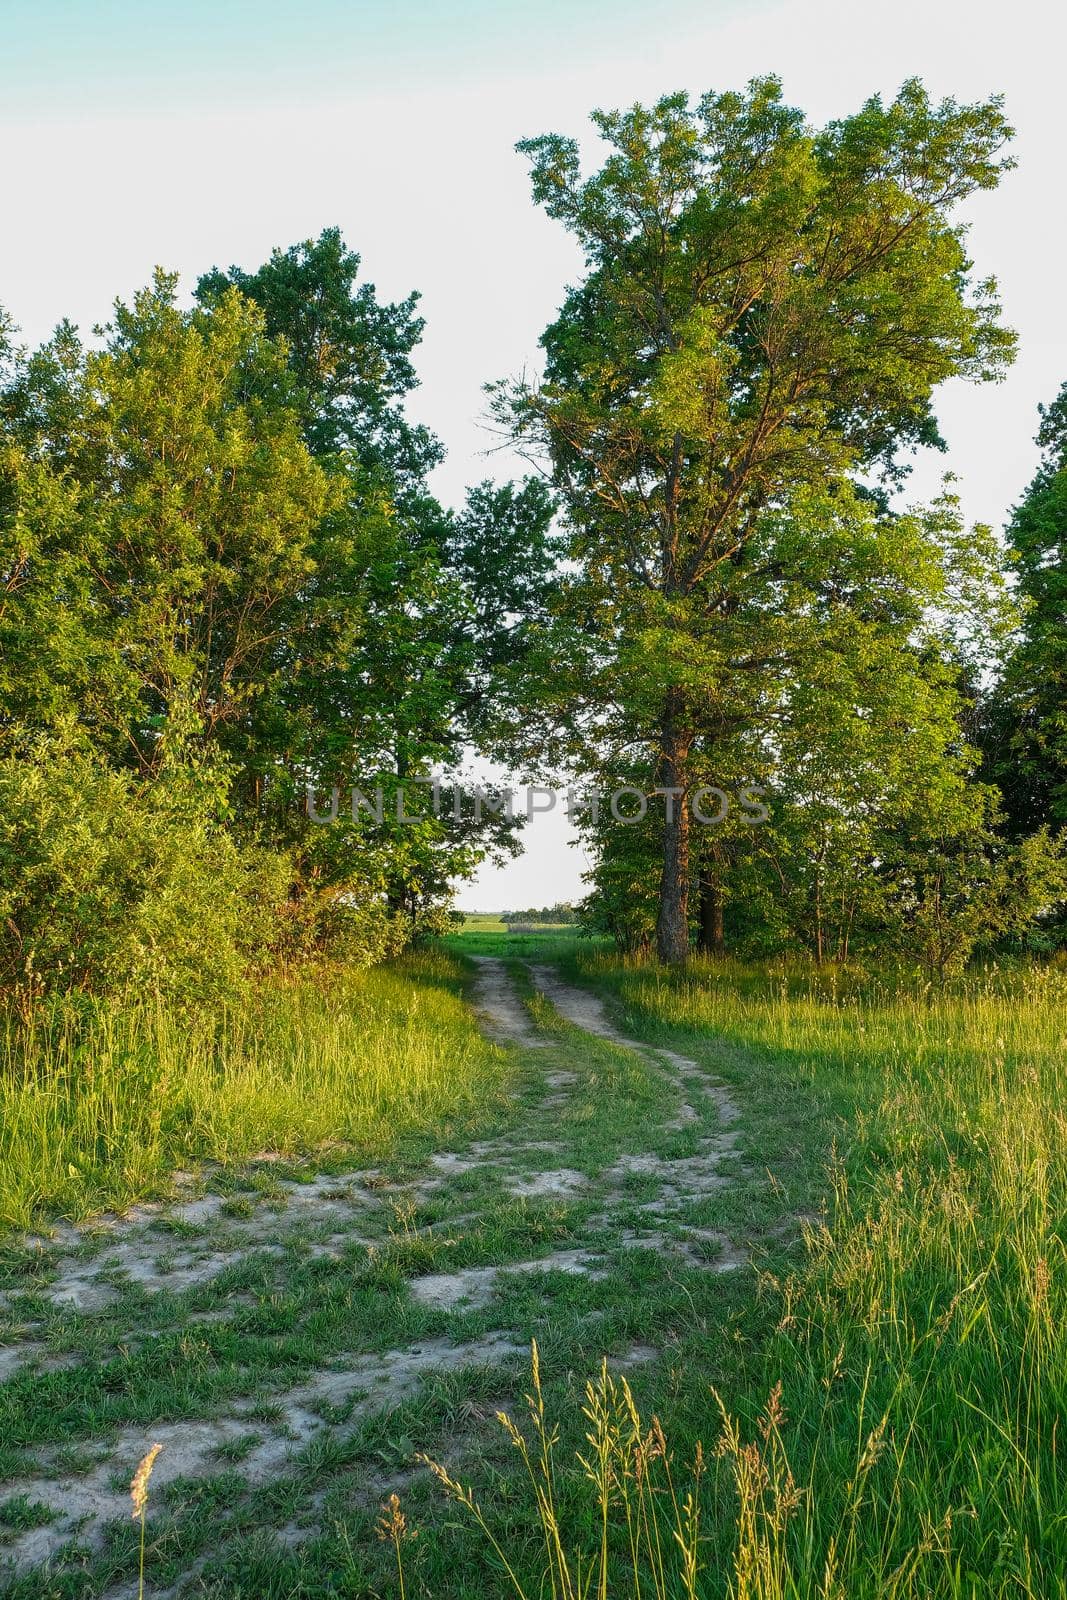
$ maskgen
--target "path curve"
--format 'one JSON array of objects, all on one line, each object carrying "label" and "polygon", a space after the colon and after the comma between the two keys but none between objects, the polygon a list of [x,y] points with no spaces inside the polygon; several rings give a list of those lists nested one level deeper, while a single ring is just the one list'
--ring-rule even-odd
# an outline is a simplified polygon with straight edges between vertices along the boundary
[{"label": "path curve", "polygon": [[[566,1247],[533,1256],[411,1276],[406,1287],[415,1306],[445,1313],[481,1310],[515,1279],[545,1271],[602,1279],[612,1264],[603,1231],[620,1209],[649,1215],[618,1236],[621,1245],[649,1248],[684,1265],[712,1273],[738,1268],[747,1258],[726,1235],[694,1221],[694,1207],[730,1183],[739,1110],[727,1087],[699,1063],[674,1051],[630,1038],[614,1021],[599,995],[566,982],[555,967],[537,961],[527,966],[536,989],[568,1023],[609,1044],[634,1052],[669,1079],[678,1095],[678,1113],[657,1132],[679,1134],[679,1140],[660,1140],[661,1149],[685,1148],[677,1157],[631,1146],[595,1175],[566,1167],[566,1136],[556,1127],[581,1087],[582,1061],[543,1062],[543,1095],[526,1125],[455,1151],[438,1150],[423,1175],[395,1184],[374,1171],[280,1183],[292,1212],[228,1223],[235,1237],[213,1241],[214,1249],[191,1242],[161,1245],[156,1222],[219,1227],[223,1197],[210,1194],[173,1206],[147,1206],[107,1224],[111,1244],[86,1260],[80,1247],[83,1229],[62,1230],[56,1278],[44,1291],[54,1307],[92,1316],[117,1297],[111,1275],[118,1271],[149,1296],[198,1286],[253,1252],[282,1259],[299,1229],[314,1224],[319,1236],[301,1243],[305,1256],[338,1256],[358,1245],[373,1251],[385,1207],[429,1201],[479,1167],[499,1171],[502,1189],[517,1201],[591,1201]],[[121,1428],[90,1474],[78,1479],[42,1460],[42,1471],[0,1488],[0,1498],[23,1494],[47,1507],[55,1520],[21,1533],[0,1550],[0,1561],[23,1571],[51,1558],[72,1535],[99,1549],[106,1520],[126,1514],[126,1494],[113,1486],[130,1474],[150,1435],[165,1444],[155,1483],[215,1471],[220,1448],[249,1444],[243,1469],[250,1486],[289,1470],[294,1452],[334,1426],[322,1418],[322,1403],[350,1402],[350,1422],[393,1407],[440,1371],[500,1367],[523,1360],[526,1342],[505,1324],[474,1338],[436,1337],[385,1352],[348,1355],[271,1398],[281,1420],[266,1428],[248,1401],[236,1397],[212,1418]],[[524,1052],[564,1045],[538,1029],[503,959],[475,956],[474,1002],[489,1038]],[[27,1328],[11,1369],[50,1359],[37,1329]],[[656,1349],[637,1343],[610,1362],[620,1369],[657,1357]],[[652,1195],[635,1205],[635,1188]]]}]

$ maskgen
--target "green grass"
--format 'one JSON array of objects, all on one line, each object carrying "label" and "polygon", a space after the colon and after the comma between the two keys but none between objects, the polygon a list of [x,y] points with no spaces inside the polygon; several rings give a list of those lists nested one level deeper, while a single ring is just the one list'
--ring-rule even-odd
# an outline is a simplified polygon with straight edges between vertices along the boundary
[{"label": "green grass", "polygon": [[459,933],[492,932],[501,933],[507,931],[506,926],[499,914],[493,913],[466,913]]},{"label": "green grass", "polygon": [[1067,1405],[1067,978],[1063,970],[976,974],[942,995],[879,984],[842,985],[831,977],[696,967],[680,975],[591,956],[581,965],[612,989],[634,1028],[720,1062],[744,1087],[752,1128],[764,1127],[775,1189],[787,1200],[805,1161],[794,1147],[798,1089],[825,1126],[840,1118],[825,1224],[812,1227],[805,1265],[769,1285],[776,1317],[745,1380],[726,1400],[740,1411],[758,1450],[757,1408],[779,1382],[787,1420],[781,1432],[801,1494],[780,1537],[770,1485],[747,1531],[741,1518],[733,1560],[744,1567],[760,1544],[751,1595],[1057,1596],[1067,1592],[1067,1473],[1060,1434]]},{"label": "green grass", "polygon": [[445,937],[442,942],[446,948],[460,957],[484,955],[509,959],[557,961],[570,958],[579,947],[594,951],[605,948],[605,941],[587,939],[579,935],[574,925],[550,925],[534,930],[512,931],[498,918],[483,918],[469,917],[463,928]]},{"label": "green grass", "polygon": [[[1067,1496],[1060,1431],[1067,1408],[1067,975],[1056,970],[977,974],[938,997],[906,984],[702,964],[668,975],[577,942],[474,932],[449,947],[509,957],[544,1046],[524,1053],[483,1045],[461,997],[461,967],[450,954],[317,988],[267,996],[225,1083],[217,1055],[197,1084],[216,1095],[209,1131],[161,1084],[146,1183],[165,1185],[169,1161],[223,1160],[209,1180],[226,1202],[209,1224],[149,1218],[162,1272],[183,1253],[233,1249],[234,1264],[208,1282],[150,1293],[115,1270],[108,1303],[75,1315],[50,1303],[54,1254],[0,1253],[9,1344],[31,1325],[42,1356],[0,1387],[0,1474],[9,1481],[6,1543],[46,1514],[16,1486],[37,1461],[84,1472],[120,1426],[150,1442],[154,1426],[238,1414],[269,1436],[287,1391],[319,1370],[443,1337],[465,1343],[499,1330],[540,1344],[543,1414],[549,1437],[555,1576],[608,1572],[607,1594],[654,1596],[730,1600],[976,1600],[1067,1595]],[[221,1447],[201,1476],[160,1489],[148,1514],[148,1593],[185,1579],[216,1600],[277,1600],[396,1593],[395,1550],[375,1532],[384,1485],[396,1483],[413,1540],[401,1539],[409,1593],[458,1600],[512,1592],[486,1531],[416,1465],[419,1451],[440,1459],[473,1494],[526,1595],[552,1594],[540,1502],[514,1439],[492,1421],[501,1406],[523,1420],[521,1360],[440,1372],[383,1411],[323,1410],[329,1424],[263,1484],[244,1481],[250,1434]],[[627,1151],[684,1157],[716,1115],[699,1101],[699,1122],[671,1130],[676,1091],[643,1056],[572,1028],[530,990],[521,959],[559,959],[572,978],[600,989],[628,1035],[679,1051],[728,1083],[742,1113],[731,1184],[668,1216],[643,1213],[656,1184],[639,1170],[613,1185],[601,1175]],[[311,1224],[281,1192],[335,1121],[339,1169],[359,1150],[408,1177],[432,1148],[461,1152],[490,1127],[515,1174],[549,1166],[586,1173],[589,1187],[568,1196],[516,1198],[491,1162],[450,1174],[435,1187],[360,1201],[348,1223]],[[92,1600],[135,1574],[137,1528],[123,1521],[99,1551],[11,1581],[11,1600]],[[528,1262],[579,1245],[600,1260],[590,1278],[545,1267],[500,1279],[491,1303],[441,1310],[415,1302],[408,1285],[418,1275]],[[757,1269],[716,1275],[669,1247],[701,1228],[748,1246]],[[664,1578],[656,1577],[655,1539],[627,1540],[625,1508],[641,1506],[636,1461],[650,1436],[647,1483],[656,1484]],[[657,1353],[628,1370],[632,1394],[597,1377],[601,1361],[638,1345]],[[700,1513],[699,1543],[680,1545],[672,1536],[689,1490]],[[245,1164],[263,1145],[262,1116],[294,1164]],[[573,1074],[566,1102],[546,1116],[544,1074]],[[650,1427],[662,1421],[678,1510]],[[108,1261],[105,1235],[80,1246],[86,1263]],[[85,1201],[116,1182],[102,1163]]]},{"label": "green grass", "polygon": [[77,1218],[169,1189],[173,1170],[204,1162],[238,1163],[264,1151],[297,1157],[332,1146],[337,1160],[366,1163],[389,1157],[420,1138],[491,1122],[507,1100],[508,1064],[502,1052],[484,1040],[462,998],[462,971],[446,953],[438,951],[409,958],[390,968],[266,982],[244,1008],[220,1018],[182,1015],[145,1002],[103,1003],[38,1015],[28,1024],[10,1016],[0,1037],[0,1225],[26,1227],[49,1217]]},{"label": "green grass", "polygon": [[[506,922],[501,914],[493,913],[465,913],[458,932],[459,936],[483,933],[510,933],[513,925]],[[577,936],[577,925],[573,922],[547,922],[535,924],[521,924],[522,931],[528,933],[539,933],[543,932],[554,935],[565,935],[573,939]]]}]

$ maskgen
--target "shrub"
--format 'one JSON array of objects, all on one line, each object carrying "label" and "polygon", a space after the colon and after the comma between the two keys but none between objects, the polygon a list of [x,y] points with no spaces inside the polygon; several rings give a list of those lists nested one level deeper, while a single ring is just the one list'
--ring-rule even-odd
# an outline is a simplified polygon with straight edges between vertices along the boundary
[{"label": "shrub", "polygon": [[347,883],[342,886],[293,885],[275,932],[275,950],[286,961],[306,961],[328,956],[356,967],[366,967],[400,953],[409,941],[410,930],[403,918],[390,913],[383,891],[376,885]]},{"label": "shrub", "polygon": [[178,767],[144,787],[131,773],[107,769],[95,756],[54,740],[37,740],[0,759],[0,988],[27,1003],[45,993],[140,991],[191,1004],[220,999],[238,988],[247,969],[272,948],[278,905],[284,898],[288,875],[287,858],[260,849],[241,849],[213,818],[213,800],[197,771]]}]

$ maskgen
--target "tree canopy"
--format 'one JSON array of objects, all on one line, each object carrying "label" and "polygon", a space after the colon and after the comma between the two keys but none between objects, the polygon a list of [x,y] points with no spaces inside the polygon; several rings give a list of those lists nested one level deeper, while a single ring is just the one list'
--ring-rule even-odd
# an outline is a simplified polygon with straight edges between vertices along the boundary
[{"label": "tree canopy", "polygon": [[[585,173],[575,139],[552,133],[522,141],[537,201],[579,241],[585,266],[543,336],[543,376],[488,386],[497,425],[540,469],[522,483],[479,482],[449,508],[431,487],[444,445],[408,415],[423,327],[417,293],[385,303],[337,228],[272,253],[258,268],[209,269],[187,304],[164,270],[86,340],[68,321],[31,353],[0,314],[0,986],[39,990],[46,953],[59,988],[145,980],[208,995],[192,976],[199,919],[222,987],[258,958],[294,958],[340,946],[371,960],[444,923],[455,880],[517,845],[508,816],[433,805],[431,783],[480,755],[605,796],[624,785],[645,809],[634,823],[592,807],[581,823],[593,860],[584,923],[675,962],[690,950],[802,951],[818,963],[874,948],[909,953],[942,977],[978,946],[1050,920],[1063,897],[1062,842],[1067,815],[1067,388],[1041,414],[1042,465],[1011,519],[1009,557],[988,528],[964,526],[951,483],[932,505],[902,503],[912,452],[940,446],[935,393],[948,378],[996,381],[1014,356],[993,283],[971,265],[958,207],[1001,180],[1011,134],[1000,101],[933,103],[918,81],[817,128],[765,77],[739,93],[680,94],[592,119],[606,151]],[[79,787],[92,798],[96,821],[70,814]],[[701,793],[723,797],[718,818],[695,815]]]},{"label": "tree canopy", "polygon": [[974,278],[953,208],[976,190],[994,187],[1008,162],[1001,152],[1010,134],[999,102],[933,105],[919,83],[909,81],[890,105],[873,98],[854,115],[816,130],[783,101],[777,79],[765,78],[743,94],[671,95],[651,106],[593,116],[609,153],[599,170],[583,178],[576,140],[547,134],[519,145],[531,162],[534,198],[580,240],[587,270],[544,335],[544,379],[495,386],[495,412],[514,438],[546,461],[566,519],[575,574],[564,607],[587,643],[560,690],[588,762],[624,748],[644,751],[647,787],[666,792],[657,935],[662,958],[683,959],[689,944],[690,833],[687,806],[670,801],[702,781],[725,781],[734,751],[767,736],[802,678],[816,671],[848,722],[873,713],[887,649],[906,671],[931,673],[922,619],[947,591],[960,536],[942,546],[887,510],[885,491],[902,477],[908,448],[939,442],[931,397],[947,377],[997,378],[1011,358],[1014,337],[1001,325],[994,282]]}]

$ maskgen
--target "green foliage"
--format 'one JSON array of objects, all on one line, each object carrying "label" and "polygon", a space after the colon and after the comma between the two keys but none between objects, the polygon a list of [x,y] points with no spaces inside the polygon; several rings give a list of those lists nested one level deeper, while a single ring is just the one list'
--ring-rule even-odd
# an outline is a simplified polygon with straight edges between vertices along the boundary
[{"label": "green foliage", "polygon": [[156,783],[139,780],[132,772],[111,770],[93,753],[55,741],[27,741],[0,759],[0,988],[14,992],[25,1006],[44,990],[93,994],[121,991],[193,1006],[230,999],[240,988],[247,969],[270,959],[289,879],[288,862],[261,849],[241,848],[211,816],[202,770],[169,767]]},{"label": "green foliage", "polygon": [[216,268],[200,277],[195,295],[205,307],[221,302],[232,288],[261,308],[269,335],[284,340],[294,396],[309,448],[315,456],[335,458],[350,452],[394,494],[398,487],[422,497],[424,473],[442,458],[442,448],[425,429],[409,424],[398,402],[418,384],[411,356],[423,332],[424,321],[416,316],[417,293],[396,304],[379,303],[372,283],[356,285],[361,257],[347,248],[338,228],[329,228],[316,239],[273,251],[268,261],[252,273],[235,266],[225,273]]},{"label": "green foliage", "polygon": [[1042,422],[1036,439],[1043,451],[1042,465],[1014,513],[1009,529],[1013,564],[1024,609],[1022,627],[1002,681],[988,706],[985,733],[991,771],[1003,789],[1013,831],[1018,834],[1037,828],[1045,819],[1067,824],[1067,518],[1067,384],[1052,405],[1040,407]]},{"label": "green foliage", "polygon": [[112,758],[152,774],[162,761],[162,734],[176,701],[194,700],[204,732],[239,751],[255,708],[278,669],[279,616],[313,571],[312,533],[328,507],[328,483],[301,441],[297,414],[284,400],[285,363],[255,308],[232,292],[209,313],[177,309],[175,278],[160,273],[129,307],[117,303],[104,348],[84,353],[68,328],[29,361],[6,396],[9,468],[6,566],[12,573],[2,620],[15,644],[31,635],[46,641],[50,695],[41,694],[39,665],[5,684],[5,715],[38,726],[53,722],[56,709],[77,718]]},{"label": "green foliage", "polygon": [[916,822],[903,842],[887,845],[885,871],[891,887],[886,904],[905,949],[913,951],[929,975],[943,981],[947,974],[962,971],[978,944],[992,945],[1021,934],[1067,898],[1067,850],[1045,827],[1010,847],[996,834],[997,807],[992,791],[976,787],[923,823]]},{"label": "green foliage", "polygon": [[[256,273],[207,274],[191,311],[178,308],[175,277],[162,273],[128,306],[119,302],[97,348],[86,350],[69,324],[27,359],[2,331],[0,418],[0,727],[43,733],[76,727],[78,749],[96,753],[113,775],[107,838],[117,834],[121,794],[144,816],[176,814],[144,785],[173,781],[178,748],[226,779],[205,816],[226,827],[235,859],[250,860],[263,848],[290,865],[277,926],[262,946],[292,957],[342,948],[365,961],[438,926],[455,877],[469,874],[487,853],[514,849],[513,826],[490,817],[425,817],[412,827],[397,819],[397,791],[457,763],[468,743],[491,737],[499,667],[515,665],[554,557],[548,531],[552,504],[543,488],[480,485],[457,515],[442,511],[423,481],[441,455],[436,440],[404,419],[402,400],[416,382],[410,356],[422,330],[413,304],[380,305],[336,229],[273,257]],[[306,815],[306,791],[337,786],[388,790],[389,809],[320,828]],[[146,965],[94,961],[94,984],[141,975]],[[220,917],[241,923],[246,911],[239,893]],[[89,898],[83,893],[78,921],[88,939]],[[234,963],[220,962],[217,980],[225,988]],[[215,887],[223,897],[232,877],[219,869]],[[53,781],[42,753],[40,784]]]},{"label": "green foliage", "polygon": [[[668,96],[652,107],[593,117],[611,152],[599,171],[583,179],[576,141],[552,134],[525,141],[535,197],[579,239],[588,270],[545,335],[545,380],[496,386],[496,411],[518,440],[547,457],[568,523],[573,574],[565,585],[556,638],[542,656],[541,714],[562,753],[597,774],[643,749],[647,788],[687,789],[709,779],[724,785],[739,749],[777,738],[798,686],[815,673],[831,696],[836,668],[860,690],[859,716],[873,713],[871,679],[906,641],[924,647],[923,617],[965,551],[959,529],[939,543],[932,525],[888,515],[883,492],[854,486],[878,474],[895,482],[903,449],[938,442],[931,401],[935,385],[954,375],[995,378],[1010,359],[1014,340],[999,324],[994,285],[973,282],[954,205],[998,181],[1007,129],[999,104],[933,106],[919,84],[909,81],[889,106],[874,98],[853,116],[816,131],[782,101],[777,80],[759,79],[745,95]],[[657,935],[661,955],[678,959],[688,948],[689,839],[684,807],[665,817]],[[841,692],[837,717],[824,716],[840,739],[857,707]],[[976,571],[963,586],[973,598],[983,581]]]}]

